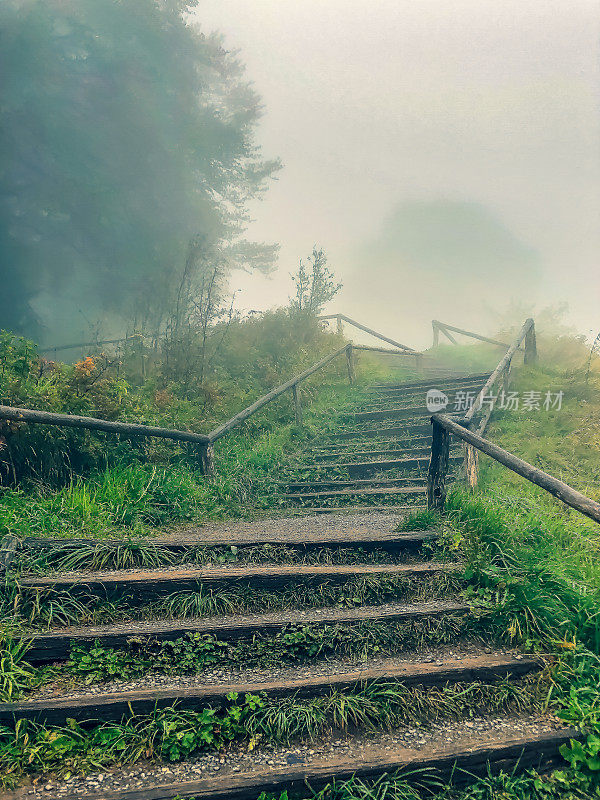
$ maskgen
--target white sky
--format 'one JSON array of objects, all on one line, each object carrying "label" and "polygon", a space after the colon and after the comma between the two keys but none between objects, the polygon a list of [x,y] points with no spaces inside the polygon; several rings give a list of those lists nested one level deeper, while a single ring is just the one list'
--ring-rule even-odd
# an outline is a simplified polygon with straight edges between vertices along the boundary
[{"label": "white sky", "polygon": [[285,301],[291,289],[289,274],[316,243],[324,247],[345,288],[331,307],[419,347],[426,341],[432,315],[454,324],[487,328],[478,301],[494,305],[494,294],[462,300],[460,292],[427,300],[404,289],[401,264],[395,269],[367,262],[358,278],[356,258],[368,242],[375,242],[387,217],[400,202],[441,199],[474,202],[486,207],[518,239],[538,252],[543,277],[535,298],[540,306],[561,299],[569,301],[572,320],[583,333],[600,329],[599,214],[600,210],[599,5],[585,0],[263,0],[202,0],[195,14],[204,30],[221,30],[229,47],[238,49],[266,109],[258,135],[267,157],[280,156],[285,167],[263,201],[255,206],[249,237],[282,243],[280,266],[275,277],[235,276],[234,284],[242,289],[240,306],[260,309]]}]

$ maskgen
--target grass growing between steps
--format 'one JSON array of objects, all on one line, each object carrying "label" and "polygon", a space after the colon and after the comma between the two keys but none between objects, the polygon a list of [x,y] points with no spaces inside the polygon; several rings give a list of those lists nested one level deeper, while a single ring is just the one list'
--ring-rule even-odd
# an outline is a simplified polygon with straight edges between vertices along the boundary
[{"label": "grass growing between steps", "polygon": [[[210,635],[188,634],[174,641],[158,642],[151,638],[133,638],[122,648],[104,647],[98,642],[91,646],[73,646],[68,662],[54,665],[35,667],[28,666],[26,652],[18,650],[18,657],[1,663],[0,685],[11,683],[12,693],[0,696],[0,701],[20,699],[40,686],[63,686],[70,689],[117,680],[127,680],[153,674],[200,674],[202,670],[228,666],[241,667],[277,668],[286,665],[307,663],[316,659],[341,658],[360,663],[371,656],[384,657],[427,646],[434,647],[462,640],[483,638],[487,633],[479,620],[471,616],[449,614],[442,617],[429,617],[403,622],[380,623],[364,622],[351,626],[339,625],[291,626],[273,635],[258,635],[246,640],[227,642]],[[4,633],[3,648],[17,652],[18,642],[8,633]]]},{"label": "grass growing between steps", "polygon": [[541,775],[532,769],[521,774],[503,772],[474,781],[467,789],[451,786],[446,786],[427,771],[404,771],[389,775],[385,774],[374,780],[364,780],[356,777],[343,781],[334,781],[317,792],[306,793],[284,792],[275,794],[263,793],[256,800],[592,800],[599,797],[598,790],[590,779],[569,770],[556,770],[550,775]]},{"label": "grass growing between steps", "polygon": [[46,726],[21,720],[14,728],[0,727],[0,770],[6,786],[27,774],[49,772],[65,777],[112,766],[130,764],[142,758],[176,762],[204,752],[218,750],[234,740],[246,740],[251,747],[258,742],[285,744],[297,741],[311,741],[326,732],[359,729],[388,729],[399,726],[456,719],[487,713],[532,711],[542,703],[544,690],[530,679],[517,683],[501,680],[494,682],[459,683],[435,688],[405,687],[401,683],[379,682],[347,692],[337,692],[310,699],[287,698],[271,700],[267,696],[228,694],[226,703],[218,708],[207,707],[198,712],[172,709],[156,710],[151,714],[125,717],[119,723],[79,724],[72,720],[65,726]]},{"label": "grass growing between steps", "polygon": [[272,544],[239,547],[235,546],[198,546],[179,552],[157,544],[151,539],[132,539],[116,542],[105,540],[80,543],[67,543],[44,550],[19,550],[10,568],[16,574],[26,573],[47,574],[54,572],[113,570],[181,565],[212,566],[230,564],[303,564],[307,565],[407,563],[411,560],[423,560],[418,553],[412,555],[402,551],[389,551],[382,549],[366,549],[362,547],[339,547],[335,545],[307,550],[284,545]]},{"label": "grass growing between steps", "polygon": [[276,591],[256,588],[251,585],[219,590],[177,591],[150,603],[147,598],[138,602],[121,595],[112,600],[102,600],[93,595],[79,592],[76,595],[68,590],[36,589],[21,589],[15,584],[12,592],[7,588],[0,610],[5,621],[37,628],[47,628],[78,624],[107,624],[125,620],[146,619],[186,619],[227,614],[247,614],[286,610],[334,607],[345,608],[402,601],[439,600],[455,596],[464,585],[459,573],[442,573],[433,577],[429,575],[400,577],[372,576],[356,577],[341,583],[297,579],[287,588]]}]

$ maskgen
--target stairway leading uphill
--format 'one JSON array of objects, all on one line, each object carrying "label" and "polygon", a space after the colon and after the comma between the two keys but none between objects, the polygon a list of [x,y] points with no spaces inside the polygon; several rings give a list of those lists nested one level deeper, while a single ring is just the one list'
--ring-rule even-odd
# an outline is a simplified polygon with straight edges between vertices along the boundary
[{"label": "stairway leading uphill", "polygon": [[[428,415],[423,400],[432,383],[374,387],[360,407],[342,411],[339,428],[315,450],[305,468],[311,478],[287,482],[287,501],[333,512],[209,525],[154,540],[156,566],[125,570],[84,570],[65,572],[65,551],[75,556],[84,545],[39,539],[26,540],[25,547],[43,556],[44,571],[20,576],[20,604],[66,597],[82,605],[79,622],[31,629],[28,657],[33,664],[76,664],[68,679],[41,686],[26,699],[0,705],[0,726],[23,720],[90,731],[107,722],[156,727],[154,759],[126,765],[124,757],[85,776],[71,775],[67,781],[51,775],[1,799],[55,797],[64,800],[172,800],[176,798],[256,800],[261,793],[293,789],[307,796],[329,782],[357,776],[368,780],[401,769],[425,769],[460,783],[491,770],[550,766],[559,759],[559,746],[578,734],[527,706],[527,688],[544,667],[544,659],[503,647],[487,638],[464,596],[463,566],[445,550],[436,530],[402,530],[403,516],[394,505],[418,507],[422,500],[427,454]],[[231,739],[211,740],[202,724],[233,707],[242,722]],[[486,376],[454,378],[441,387],[450,393],[477,390]],[[133,667],[126,677],[101,670],[108,653],[111,665],[126,663]],[[168,757],[184,739],[188,753],[169,764]],[[337,513],[330,505],[351,503],[358,505],[352,513]]]},{"label": "stairway leading uphill", "polygon": [[[322,512],[346,506],[392,507],[408,509],[423,507],[425,496],[431,437],[430,412],[427,408],[427,394],[432,390],[443,393],[448,399],[447,411],[452,415],[464,415],[468,403],[473,400],[486,381],[488,374],[430,378],[407,384],[376,384],[369,389],[364,397],[350,407],[339,410],[336,430],[315,443],[293,467],[295,477],[281,484],[286,503]],[[462,459],[462,447],[455,445],[449,455],[454,473]]]}]

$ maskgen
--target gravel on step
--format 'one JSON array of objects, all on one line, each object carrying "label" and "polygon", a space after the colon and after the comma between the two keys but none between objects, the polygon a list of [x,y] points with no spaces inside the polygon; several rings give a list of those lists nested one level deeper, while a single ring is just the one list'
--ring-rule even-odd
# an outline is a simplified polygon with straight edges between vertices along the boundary
[{"label": "gravel on step", "polygon": [[305,764],[312,760],[333,755],[359,761],[365,748],[376,746],[383,752],[388,751],[392,755],[405,747],[417,751],[432,745],[443,747],[462,742],[471,746],[506,736],[513,738],[549,733],[564,727],[554,719],[546,717],[525,716],[521,717],[475,717],[467,721],[449,722],[427,726],[410,726],[388,732],[373,731],[354,735],[340,735],[288,747],[260,745],[250,753],[246,745],[235,744],[227,751],[203,755],[178,764],[142,763],[123,769],[108,770],[83,777],[74,776],[65,781],[43,776],[35,787],[25,788],[20,797],[43,798],[60,798],[67,794],[85,796],[101,789],[108,794],[116,790],[149,788],[156,785],[195,780],[213,775],[225,776],[267,767],[279,768]]},{"label": "gravel on step", "polygon": [[172,688],[188,688],[198,686],[229,684],[234,682],[247,683],[266,683],[278,680],[290,680],[336,674],[362,667],[369,669],[424,663],[441,665],[459,661],[469,656],[487,654],[491,656],[510,655],[520,658],[520,654],[512,648],[482,647],[481,642],[466,640],[449,646],[429,648],[403,653],[401,657],[371,657],[367,660],[328,658],[297,666],[270,667],[266,669],[234,667],[228,666],[224,668],[208,667],[195,674],[181,675],[151,673],[136,679],[118,680],[86,686],[55,682],[44,685],[28,696],[28,701],[54,698],[68,698],[142,690]]}]

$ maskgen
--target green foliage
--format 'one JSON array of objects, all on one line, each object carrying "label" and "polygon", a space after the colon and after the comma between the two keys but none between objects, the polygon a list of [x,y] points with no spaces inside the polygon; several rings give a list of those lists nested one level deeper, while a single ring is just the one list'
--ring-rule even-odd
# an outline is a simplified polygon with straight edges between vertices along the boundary
[{"label": "green foliage", "polygon": [[291,311],[305,316],[321,314],[324,305],[336,296],[342,287],[341,283],[336,283],[334,274],[327,265],[327,259],[324,251],[315,247],[307,260],[308,264],[301,260],[297,271],[292,277],[296,292],[295,296],[291,298]]},{"label": "green foliage", "polygon": [[0,702],[9,702],[19,699],[23,692],[31,686],[34,676],[34,671],[24,660],[29,647],[28,643],[8,630],[0,629]]},{"label": "green foliage", "polygon": [[452,642],[462,637],[476,638],[487,633],[486,625],[469,616],[449,614],[443,617],[399,623],[360,623],[356,625],[291,626],[273,635],[255,635],[252,639],[233,642],[220,641],[215,636],[189,633],[177,640],[160,642],[142,637],[129,639],[126,646],[120,648],[104,647],[98,642],[90,646],[73,646],[68,662],[34,670],[33,684],[53,679],[87,685],[114,679],[126,679],[151,673],[168,674],[194,674],[213,664],[266,668],[309,661],[317,657],[345,657],[360,661],[372,656],[392,655],[427,645],[431,647]]},{"label": "green foliage", "polygon": [[248,693],[242,698],[233,692],[228,694],[224,705],[221,709],[205,708],[198,712],[179,710],[175,708],[157,709],[151,715],[129,717],[118,723],[106,723],[89,729],[71,719],[65,727],[49,727],[22,720],[18,721],[14,729],[0,727],[0,765],[3,783],[9,785],[22,775],[50,771],[65,778],[75,772],[84,773],[115,764],[130,764],[142,758],[149,759],[156,758],[176,762],[198,753],[222,748],[229,742],[245,734],[245,724],[248,717],[263,705],[263,699]]}]

